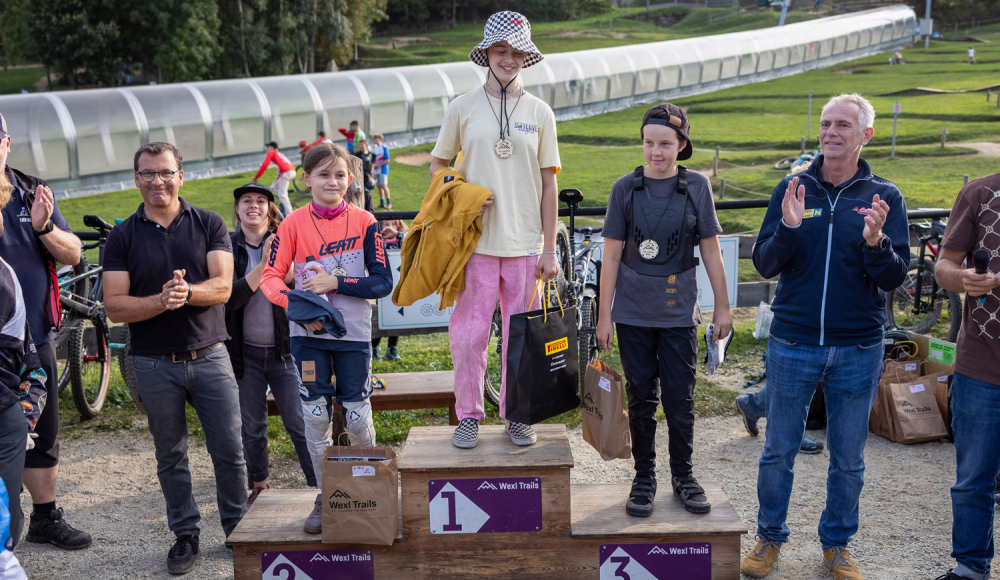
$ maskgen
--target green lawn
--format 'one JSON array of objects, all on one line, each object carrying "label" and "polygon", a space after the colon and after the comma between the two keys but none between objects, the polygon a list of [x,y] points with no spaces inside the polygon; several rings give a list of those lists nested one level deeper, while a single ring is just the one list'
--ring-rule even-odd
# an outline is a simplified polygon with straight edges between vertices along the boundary
[{"label": "green lawn", "polygon": [[[709,14],[725,12],[729,9],[671,8],[647,12],[643,9],[617,9],[601,15],[565,22],[532,22],[532,40],[543,54],[609,47],[731,32],[776,26],[779,19],[779,12],[754,12],[713,24],[708,23]],[[359,61],[351,68],[364,68],[426,64],[467,60],[470,50],[482,40],[483,23],[461,25],[451,30],[423,34],[414,33],[377,37],[367,44],[359,46]],[[817,18],[808,12],[793,11],[786,18],[789,23]],[[658,27],[654,22],[662,15],[681,19],[670,27]],[[420,39],[404,46],[405,40],[398,40],[396,50],[391,49],[393,39]]]},{"label": "green lawn", "polygon": [[22,89],[30,92],[34,92],[34,84],[45,75],[45,67],[29,67],[27,68],[13,68],[5,70],[0,70],[0,94],[20,93]]}]

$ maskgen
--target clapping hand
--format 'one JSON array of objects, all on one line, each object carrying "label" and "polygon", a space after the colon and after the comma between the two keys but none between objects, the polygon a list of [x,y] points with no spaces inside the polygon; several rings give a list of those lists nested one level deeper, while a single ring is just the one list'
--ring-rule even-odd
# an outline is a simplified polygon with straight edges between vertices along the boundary
[{"label": "clapping hand", "polygon": [[39,185],[36,190],[36,194],[30,211],[32,226],[35,231],[41,231],[49,221],[54,210],[54,197],[50,189],[43,185]]},{"label": "clapping hand", "polygon": [[175,310],[183,306],[187,301],[190,287],[184,279],[187,270],[182,269],[173,271],[174,277],[163,286],[163,290],[161,294],[161,302],[166,310]]},{"label": "clapping hand", "polygon": [[882,236],[882,227],[885,223],[887,214],[890,208],[886,202],[882,201],[877,194],[873,198],[871,209],[865,209],[865,225],[863,233],[866,243],[870,246],[874,246],[878,243]]}]

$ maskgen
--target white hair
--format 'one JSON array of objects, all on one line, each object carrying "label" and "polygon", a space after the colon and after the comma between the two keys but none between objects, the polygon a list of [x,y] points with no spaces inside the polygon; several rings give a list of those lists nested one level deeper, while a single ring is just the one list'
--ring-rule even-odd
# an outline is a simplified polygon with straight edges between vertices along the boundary
[{"label": "white hair", "polygon": [[831,97],[829,101],[824,106],[821,114],[824,114],[827,109],[835,104],[848,103],[856,105],[859,109],[858,122],[859,127],[863,131],[873,127],[876,114],[874,109],[870,102],[858,93],[852,93],[848,94],[841,94]]}]

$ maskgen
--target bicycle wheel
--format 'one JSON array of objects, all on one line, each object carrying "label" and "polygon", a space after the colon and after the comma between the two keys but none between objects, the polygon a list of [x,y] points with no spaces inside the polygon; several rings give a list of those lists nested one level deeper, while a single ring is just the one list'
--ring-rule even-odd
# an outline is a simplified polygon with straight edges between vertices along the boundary
[{"label": "bicycle wheel", "polygon": [[556,255],[560,268],[560,274],[555,278],[557,291],[564,304],[570,304],[572,291],[569,285],[569,278],[572,266],[572,262],[573,258],[570,254],[570,234],[566,225],[561,221],[557,221],[556,240]]},{"label": "bicycle wheel", "polygon": [[[579,382],[581,393],[588,363],[597,358],[599,347],[595,330],[590,332],[579,332],[578,336]],[[589,289],[582,299],[579,311],[580,323],[579,327],[596,329],[598,318],[598,305],[596,297]]]},{"label": "bicycle wheel", "polygon": [[295,191],[299,193],[308,191],[305,187],[301,182],[301,178],[299,177],[299,173],[302,169],[302,165],[297,165],[295,169],[296,174],[292,181],[292,185]]},{"label": "bicycle wheel", "polygon": [[957,338],[963,321],[964,313],[964,307],[961,295],[956,292],[948,292],[950,324],[947,339],[948,342],[957,342]]},{"label": "bicycle wheel", "polygon": [[[86,322],[74,328],[70,337],[68,347],[68,369],[74,402],[83,419],[90,419],[97,416],[102,409],[106,398],[110,378],[111,356],[106,323],[96,325]],[[86,340],[87,328],[92,328],[95,346],[91,347]],[[104,360],[100,361],[100,354],[103,350]]]},{"label": "bicycle wheel", "polygon": [[[82,315],[73,310],[62,308],[62,320],[59,330],[54,339],[57,351],[63,348],[68,341],[75,327],[83,324]],[[68,286],[60,286],[60,295],[65,297],[74,299],[80,302],[86,302],[85,298],[90,295],[92,284],[92,278],[87,276]],[[90,267],[85,255],[81,253],[80,262],[75,266],[71,267],[65,266],[59,273],[60,282],[80,275],[88,271]],[[62,358],[57,360],[58,375],[57,380],[57,390],[60,395],[70,383],[70,377],[68,359]]]},{"label": "bicycle wheel", "polygon": [[799,156],[791,156],[780,160],[774,163],[774,169],[782,170],[786,170],[790,169],[795,161],[798,160]]},{"label": "bicycle wheel", "polygon": [[885,292],[885,307],[887,318],[887,326],[922,334],[927,332],[936,325],[946,304],[952,302],[948,292],[942,288],[939,289],[932,309],[930,293],[934,282],[934,262],[926,257],[923,261],[923,270],[919,278],[921,293],[920,303],[915,303],[920,262],[919,258],[913,258],[910,263],[906,277],[901,285],[894,290]]},{"label": "bicycle wheel", "polygon": [[118,353],[119,371],[129,391],[134,404],[141,413],[146,414],[143,401],[139,392],[135,375],[130,356],[128,353],[130,349],[130,331],[127,324],[122,326],[119,342],[124,346]]},{"label": "bicycle wheel", "polygon": [[498,303],[491,322],[487,350],[487,368],[484,378],[484,400],[499,408],[500,400],[500,391],[502,383],[502,374],[504,370],[504,362],[502,356],[502,314]]}]

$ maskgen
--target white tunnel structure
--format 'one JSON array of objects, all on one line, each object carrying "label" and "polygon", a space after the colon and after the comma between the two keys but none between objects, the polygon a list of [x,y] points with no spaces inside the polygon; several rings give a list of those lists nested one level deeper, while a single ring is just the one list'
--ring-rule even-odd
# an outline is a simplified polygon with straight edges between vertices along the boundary
[{"label": "white tunnel structure", "polygon": [[[187,179],[244,171],[263,159],[264,143],[274,140],[292,159],[298,158],[298,141],[313,140],[320,129],[336,141],[344,139],[336,130],[356,119],[367,133],[380,132],[396,147],[434,140],[450,100],[484,83],[486,69],[467,62],[297,75],[0,96],[0,108],[13,140],[8,165],[49,181],[58,198],[133,187],[133,154],[142,143],[168,140],[181,150]],[[542,62],[521,72],[525,89],[549,103],[559,120],[593,115],[644,103],[703,93],[815,69],[912,44],[916,15],[910,7],[900,5],[758,30],[583,51],[548,54]]]}]

